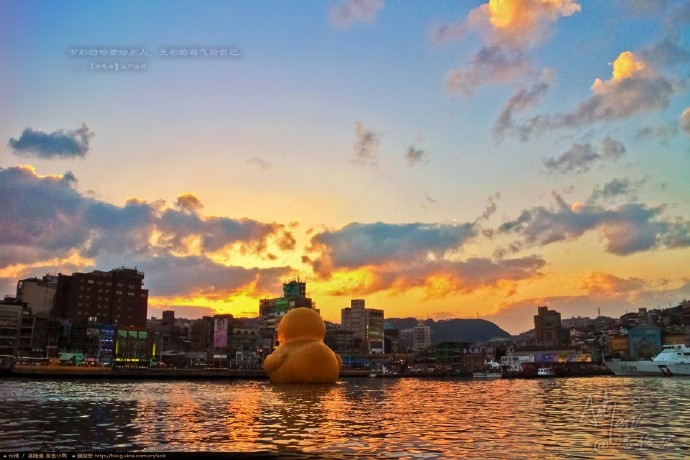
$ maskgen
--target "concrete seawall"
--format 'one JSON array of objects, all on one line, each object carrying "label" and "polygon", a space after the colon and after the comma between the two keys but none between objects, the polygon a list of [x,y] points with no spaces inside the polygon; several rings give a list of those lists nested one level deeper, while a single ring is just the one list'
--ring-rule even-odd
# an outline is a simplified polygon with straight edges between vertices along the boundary
[{"label": "concrete seawall", "polygon": [[[259,380],[265,380],[269,378],[263,370],[209,369],[128,368],[91,367],[69,366],[43,366],[17,365],[11,371],[3,373],[3,377],[64,379],[155,380],[232,380],[236,379]],[[472,379],[471,373],[405,373],[401,374],[377,374],[375,378],[465,378]],[[555,377],[568,377],[606,375],[611,375],[610,371],[592,367],[569,374],[560,374]],[[342,370],[339,378],[364,377],[370,377],[370,371],[362,370]],[[524,375],[512,376],[512,378],[535,378],[536,375]]]},{"label": "concrete seawall", "polygon": [[[66,366],[42,366],[18,365],[4,375],[6,377],[87,379],[85,378],[110,379],[149,379],[153,380],[168,379],[174,380],[197,379],[243,379],[264,380],[269,378],[263,370],[213,369],[190,369],[124,368],[94,367]],[[340,377],[365,377],[369,375],[369,371],[341,371]]]}]

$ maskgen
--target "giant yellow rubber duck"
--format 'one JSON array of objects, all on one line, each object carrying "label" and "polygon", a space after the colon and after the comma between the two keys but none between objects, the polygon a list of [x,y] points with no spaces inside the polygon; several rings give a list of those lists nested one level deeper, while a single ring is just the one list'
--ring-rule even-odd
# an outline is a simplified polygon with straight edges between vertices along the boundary
[{"label": "giant yellow rubber duck", "polygon": [[300,307],[289,311],[281,320],[278,330],[279,347],[264,360],[263,367],[272,382],[277,383],[335,383],[339,375],[340,368],[342,363],[340,357],[336,354],[323,342],[325,335],[325,324],[319,313],[310,308]]}]

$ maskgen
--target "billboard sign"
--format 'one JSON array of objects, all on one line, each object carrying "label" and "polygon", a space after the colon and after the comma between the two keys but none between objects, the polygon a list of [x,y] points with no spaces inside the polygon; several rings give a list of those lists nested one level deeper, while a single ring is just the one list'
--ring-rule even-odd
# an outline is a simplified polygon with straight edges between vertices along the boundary
[{"label": "billboard sign", "polygon": [[276,301],[276,312],[278,313],[282,313],[287,312],[289,306],[289,302],[287,298],[283,297],[284,298],[278,298]]},{"label": "billboard sign", "polygon": [[222,348],[227,346],[227,337],[228,325],[227,323],[228,319],[223,317],[215,318],[214,327],[214,347]]}]

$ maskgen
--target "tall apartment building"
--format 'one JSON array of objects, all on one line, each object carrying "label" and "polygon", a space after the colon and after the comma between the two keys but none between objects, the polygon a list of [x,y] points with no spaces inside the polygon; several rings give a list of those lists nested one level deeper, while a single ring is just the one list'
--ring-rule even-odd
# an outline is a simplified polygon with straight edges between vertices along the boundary
[{"label": "tall apartment building", "polygon": [[44,313],[35,316],[29,307],[19,299],[7,297],[0,302],[0,354],[13,355],[23,357],[51,357],[56,356],[58,348],[58,342],[60,334],[60,321]]},{"label": "tall apartment building", "polygon": [[17,281],[16,298],[26,304],[31,310],[34,315],[50,315],[53,311],[53,304],[57,286],[58,276],[47,274],[40,279],[35,277]]},{"label": "tall apartment building", "polygon": [[148,290],[143,288],[144,273],[133,269],[123,267],[106,272],[96,270],[89,273],[74,273],[70,275],[58,274],[55,298],[55,316],[68,320],[73,324],[81,324],[94,323],[145,328],[148,302]]},{"label": "tall apartment building", "polygon": [[426,325],[420,321],[413,331],[414,334],[413,351],[417,352],[425,349],[430,346],[431,342],[431,327]]},{"label": "tall apartment building", "polygon": [[0,354],[7,355],[16,355],[18,350],[20,334],[22,326],[22,320],[23,306],[6,299],[0,303]]},{"label": "tall apartment building", "polygon": [[567,336],[568,332],[562,328],[560,313],[554,310],[549,310],[547,306],[540,306],[538,309],[538,314],[534,316],[535,334],[536,345],[547,347],[557,347],[567,345]]},{"label": "tall apartment building", "polygon": [[352,340],[353,350],[365,353],[384,353],[384,311],[379,309],[371,309],[365,308],[365,299],[352,299],[350,308],[343,308],[341,311],[341,325],[342,329],[352,331]]},{"label": "tall apartment building", "polygon": [[191,350],[198,352],[205,352],[212,356],[214,344],[214,335],[215,321],[213,317],[209,316],[203,316],[202,318],[192,322],[191,327],[191,342],[190,346]]}]

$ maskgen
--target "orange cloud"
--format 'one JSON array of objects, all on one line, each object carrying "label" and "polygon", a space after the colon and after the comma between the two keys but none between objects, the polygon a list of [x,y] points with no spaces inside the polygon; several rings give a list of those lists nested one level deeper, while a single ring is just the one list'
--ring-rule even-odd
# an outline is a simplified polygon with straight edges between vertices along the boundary
[{"label": "orange cloud", "polygon": [[382,293],[393,296],[405,294],[414,291],[425,299],[436,299],[459,293],[488,292],[505,291],[504,295],[512,295],[519,284],[531,281],[542,276],[541,270],[546,263],[539,257],[524,257],[526,258],[494,260],[485,258],[471,258],[464,261],[454,261],[446,260],[428,261],[411,266],[404,263],[389,262],[378,266],[372,265],[354,268],[340,268],[329,272],[329,278],[319,282],[319,291],[330,296],[358,296]]},{"label": "orange cloud", "polygon": [[592,272],[581,279],[579,285],[580,288],[588,291],[590,295],[597,297],[627,299],[632,294],[644,288],[646,283],[641,278],[634,278],[624,279],[608,273],[598,272]]},{"label": "orange cloud", "polygon": [[617,85],[624,80],[637,77],[644,76],[644,72],[649,72],[647,65],[642,59],[637,57],[630,51],[625,51],[620,54],[613,64],[612,78],[606,82],[596,78],[590,89],[596,94],[605,94],[611,91]]},{"label": "orange cloud", "polygon": [[518,47],[522,47],[530,42],[535,43],[542,41],[548,34],[549,30],[548,25],[555,22],[562,16],[569,16],[581,10],[581,6],[575,0],[491,0],[486,4],[482,5],[471,12],[468,18],[468,23],[484,32],[488,41],[493,43]]},{"label": "orange cloud", "polygon": [[175,206],[184,211],[197,212],[203,208],[203,203],[199,199],[199,198],[192,193],[183,193],[178,196],[175,202]]},{"label": "orange cloud", "polygon": [[520,136],[522,140],[528,140],[532,134],[539,134],[555,128],[580,128],[586,124],[607,120],[628,118],[637,114],[665,109],[669,105],[671,97],[684,85],[673,79],[666,78],[640,57],[629,51],[623,51],[613,63],[612,77],[608,80],[596,78],[590,88],[593,94],[576,109],[565,113],[534,117],[524,123],[514,124],[513,128]]},{"label": "orange cloud", "polygon": [[[446,80],[446,87],[448,91],[465,95],[471,94],[474,88],[489,83],[501,83],[536,76],[526,50],[527,45],[535,45],[545,40],[550,34],[550,25],[563,16],[569,16],[581,10],[580,5],[574,0],[492,0],[472,10],[465,20],[453,25],[439,27],[432,31],[431,38],[436,44],[460,40],[467,32],[478,31],[482,38],[483,47],[464,69],[456,69],[450,72]],[[523,93],[520,97],[524,100],[528,96],[532,100],[547,89],[548,85],[541,83],[528,94]]]}]

